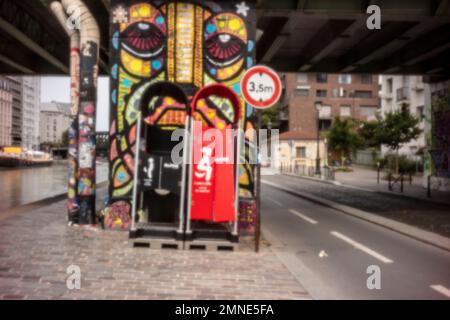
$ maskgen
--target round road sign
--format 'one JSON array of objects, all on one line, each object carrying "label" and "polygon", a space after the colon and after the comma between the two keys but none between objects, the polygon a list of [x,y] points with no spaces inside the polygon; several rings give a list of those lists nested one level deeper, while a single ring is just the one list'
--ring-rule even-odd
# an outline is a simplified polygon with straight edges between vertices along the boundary
[{"label": "round road sign", "polygon": [[275,71],[265,66],[255,66],[246,71],[241,81],[241,90],[243,97],[247,103],[256,108],[261,109],[265,109],[274,105],[280,99],[282,88],[281,80]]}]

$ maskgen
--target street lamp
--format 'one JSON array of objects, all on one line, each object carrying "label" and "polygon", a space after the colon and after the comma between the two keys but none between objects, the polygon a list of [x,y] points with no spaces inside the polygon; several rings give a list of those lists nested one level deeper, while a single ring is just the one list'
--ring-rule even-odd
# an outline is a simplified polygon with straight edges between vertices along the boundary
[{"label": "street lamp", "polygon": [[320,166],[321,162],[320,155],[320,111],[322,107],[322,102],[320,101],[316,101],[315,104],[317,119],[317,142],[316,161],[315,174],[321,176],[321,170]]}]

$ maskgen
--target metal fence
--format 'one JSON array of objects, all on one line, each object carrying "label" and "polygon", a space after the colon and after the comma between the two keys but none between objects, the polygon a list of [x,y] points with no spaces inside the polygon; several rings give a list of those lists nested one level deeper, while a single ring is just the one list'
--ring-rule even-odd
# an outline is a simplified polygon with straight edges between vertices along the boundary
[{"label": "metal fence", "polygon": [[381,157],[381,153],[379,151],[367,150],[358,150],[354,153],[354,157],[353,162],[355,164],[363,165],[372,166],[377,158]]},{"label": "metal fence", "polygon": [[[312,166],[300,165],[294,165],[282,164],[280,168],[280,172],[283,174],[291,174],[300,176],[311,177],[318,177],[316,174],[316,168]],[[321,168],[321,173],[320,177],[321,179],[330,180],[334,180],[335,176],[334,173],[334,169],[331,167],[324,166],[322,167]]]}]

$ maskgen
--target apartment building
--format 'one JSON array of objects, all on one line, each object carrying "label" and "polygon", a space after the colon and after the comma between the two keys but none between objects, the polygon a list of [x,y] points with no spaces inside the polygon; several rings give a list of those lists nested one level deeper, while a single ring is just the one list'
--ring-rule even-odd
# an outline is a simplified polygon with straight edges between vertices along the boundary
[{"label": "apartment building", "polygon": [[[411,114],[419,118],[420,122],[419,126],[423,131],[425,126],[425,85],[421,76],[402,76],[382,75],[381,80],[382,85],[381,92],[381,110],[382,114],[400,110],[403,104],[407,106]],[[417,139],[403,145],[399,150],[399,154],[418,160],[418,153],[426,146],[425,133],[423,132]],[[390,152],[389,148],[382,146],[381,151],[383,155]]]},{"label": "apartment building", "polygon": [[10,82],[6,77],[0,76],[0,146],[8,146],[12,145],[12,137],[11,133],[12,125],[12,96]]},{"label": "apartment building", "polygon": [[40,94],[40,77],[23,77],[22,82],[22,147],[29,150],[37,150],[39,147],[39,142],[38,138],[39,134],[39,116]]},{"label": "apartment building", "polygon": [[62,134],[69,128],[70,120],[70,103],[53,102],[48,103],[42,103],[40,108],[39,129],[39,143],[61,143]]},{"label": "apartment building", "polygon": [[[374,118],[375,114],[380,110],[379,105],[379,81],[377,75],[365,74],[337,74],[315,73],[301,73],[295,74],[283,74],[283,79],[285,91],[281,103],[281,119],[282,123],[281,128],[282,131],[290,131],[317,132],[317,127],[319,124],[320,130],[327,130],[331,125],[333,118],[340,117],[344,117],[353,118],[365,121]],[[320,110],[318,113],[317,108],[318,106]]]},{"label": "apartment building", "polygon": [[22,99],[22,79],[19,77],[13,77],[10,76],[6,77],[9,82],[12,95],[12,110],[11,117],[12,115],[11,130],[11,145],[16,146],[22,146],[22,117],[23,113],[22,108],[23,110]]}]

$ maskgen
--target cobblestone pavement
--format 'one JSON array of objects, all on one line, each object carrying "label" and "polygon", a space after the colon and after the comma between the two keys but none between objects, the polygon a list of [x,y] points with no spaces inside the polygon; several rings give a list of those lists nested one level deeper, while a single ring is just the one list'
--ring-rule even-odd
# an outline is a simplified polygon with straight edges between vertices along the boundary
[{"label": "cobblestone pavement", "polygon": [[[159,251],[146,248],[133,248],[129,245],[126,232],[104,231],[95,229],[68,227],[65,221],[65,202],[63,201],[0,221],[0,299],[7,299],[310,299],[309,295],[267,246],[258,255],[245,247],[240,252],[209,252],[165,250]],[[66,268],[73,264],[81,267],[81,290],[68,290],[66,283]]]},{"label": "cobblestone pavement", "polygon": [[271,176],[265,176],[263,179],[291,187],[303,192],[342,204],[373,213],[389,218],[416,226],[420,228],[450,237],[450,205],[429,202],[418,199],[397,196],[384,193],[366,191],[359,189],[348,188],[322,182],[285,175],[273,175]]}]

